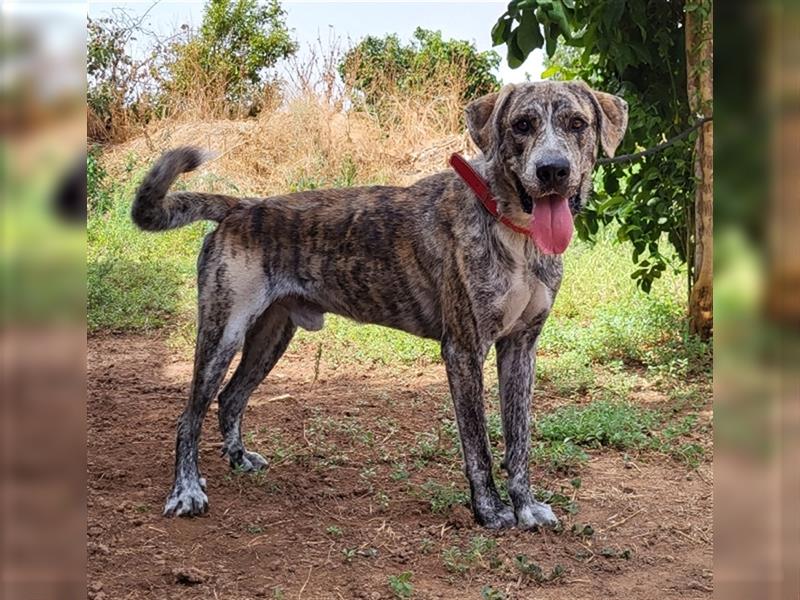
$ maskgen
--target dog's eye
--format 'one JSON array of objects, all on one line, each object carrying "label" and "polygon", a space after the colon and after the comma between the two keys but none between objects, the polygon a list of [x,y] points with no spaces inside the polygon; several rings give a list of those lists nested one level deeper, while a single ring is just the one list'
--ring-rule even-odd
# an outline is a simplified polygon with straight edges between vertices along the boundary
[{"label": "dog's eye", "polygon": [[579,117],[574,117],[570,122],[570,126],[571,130],[576,131],[581,131],[585,129],[588,124],[583,118]]},{"label": "dog's eye", "polygon": [[530,132],[532,128],[531,122],[527,119],[521,119],[514,122],[513,127],[514,131],[521,134],[525,134]]}]

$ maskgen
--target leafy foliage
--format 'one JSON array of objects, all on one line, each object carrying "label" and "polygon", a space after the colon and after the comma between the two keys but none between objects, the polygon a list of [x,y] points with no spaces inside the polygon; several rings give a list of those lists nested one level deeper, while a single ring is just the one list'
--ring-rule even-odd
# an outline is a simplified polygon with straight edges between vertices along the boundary
[{"label": "leafy foliage", "polygon": [[407,571],[397,575],[389,576],[389,586],[396,598],[402,599],[411,598],[413,593],[412,572]]},{"label": "leafy foliage", "polygon": [[464,75],[466,80],[463,90],[463,100],[471,99],[498,89],[500,83],[492,72],[499,66],[500,56],[493,51],[478,52],[472,43],[460,40],[443,40],[441,32],[428,30],[418,27],[410,44],[404,45],[396,35],[381,37],[368,36],[345,54],[339,65],[339,72],[343,79],[351,83],[355,89],[363,94],[368,105],[376,106],[388,84],[402,91],[410,91],[424,87],[431,79]]},{"label": "leafy foliage", "polygon": [[651,431],[660,424],[660,417],[657,412],[627,402],[601,401],[593,402],[585,406],[568,405],[559,408],[542,418],[536,425],[537,433],[541,439],[557,442],[571,442],[575,444],[600,447],[607,446],[622,450],[641,448],[651,440]]},{"label": "leafy foliage", "polygon": [[88,110],[87,133],[90,138],[99,141],[116,141],[133,122],[146,120],[151,116],[147,100],[153,92],[155,81],[149,77],[148,60],[134,60],[127,48],[142,31],[141,19],[137,20],[123,10],[116,10],[112,16],[96,19],[87,18],[87,100]]},{"label": "leafy foliage", "polygon": [[[628,101],[630,108],[629,128],[619,152],[630,153],[658,144],[689,127],[697,117],[690,113],[687,93],[684,31],[682,27],[684,11],[698,10],[698,6],[709,4],[708,0],[663,2],[643,0],[513,0],[492,30],[494,44],[507,44],[509,65],[516,68],[534,49],[544,47],[549,57],[545,78],[562,79],[579,78],[602,90],[620,95]],[[653,282],[668,268],[686,262],[691,242],[688,225],[692,215],[695,185],[692,164],[694,134],[662,151],[633,164],[609,164],[599,169],[596,180],[596,193],[576,226],[582,239],[594,240],[601,225],[617,221],[617,238],[633,245],[632,257],[635,267],[632,276],[643,290],[649,291]],[[662,237],[667,237],[674,252],[666,253],[658,243]]]},{"label": "leafy foliage", "polygon": [[206,84],[222,86],[225,99],[231,106],[238,107],[247,106],[252,114],[259,111],[258,99],[267,76],[267,71],[281,59],[292,55],[298,47],[291,38],[285,24],[285,13],[277,1],[273,0],[263,4],[256,0],[208,0],[199,32],[186,41],[176,42],[172,49],[176,59],[169,66],[171,89],[179,94],[191,94],[196,88],[198,76]]}]

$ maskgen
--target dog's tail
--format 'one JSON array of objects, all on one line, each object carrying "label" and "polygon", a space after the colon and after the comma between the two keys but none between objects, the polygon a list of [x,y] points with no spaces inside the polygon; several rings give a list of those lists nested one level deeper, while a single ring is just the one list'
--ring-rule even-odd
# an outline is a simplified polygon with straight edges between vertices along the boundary
[{"label": "dog's tail", "polygon": [[206,154],[200,149],[193,147],[182,147],[165,152],[147,174],[138,189],[132,206],[131,217],[135,224],[145,231],[162,231],[180,227],[199,220],[221,221],[231,209],[241,201],[235,197],[216,194],[192,192],[175,192],[167,194],[170,187],[181,173],[189,172],[197,168],[206,159]]}]

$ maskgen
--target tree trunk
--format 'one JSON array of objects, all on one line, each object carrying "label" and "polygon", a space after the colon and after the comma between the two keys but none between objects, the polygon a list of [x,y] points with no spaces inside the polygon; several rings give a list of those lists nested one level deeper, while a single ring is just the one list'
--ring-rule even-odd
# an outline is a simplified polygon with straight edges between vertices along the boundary
[{"label": "tree trunk", "polygon": [[[696,188],[694,208],[694,230],[689,232],[692,239],[692,254],[689,258],[691,288],[689,296],[689,318],[691,331],[704,339],[711,338],[713,325],[713,122],[709,121],[700,129],[695,146],[695,165]],[[712,30],[712,0],[698,2],[704,9],[686,13],[685,26],[687,66],[687,88],[690,106],[694,115],[712,116],[713,106],[713,53]]]}]

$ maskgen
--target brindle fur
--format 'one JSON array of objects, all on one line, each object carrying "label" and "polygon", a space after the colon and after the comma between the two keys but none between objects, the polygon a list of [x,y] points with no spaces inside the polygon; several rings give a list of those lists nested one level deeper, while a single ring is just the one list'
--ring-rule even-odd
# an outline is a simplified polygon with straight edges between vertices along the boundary
[{"label": "brindle fur", "polygon": [[[249,396],[278,361],[298,327],[321,329],[324,313],[331,312],[364,323],[380,324],[440,341],[461,440],[476,522],[489,528],[551,526],[558,522],[550,507],[533,499],[529,483],[530,398],[532,392],[536,343],[562,280],[561,257],[540,254],[530,239],[507,228],[491,217],[459,176],[451,171],[435,174],[407,187],[366,187],[311,191],[262,199],[244,199],[194,192],[166,193],[179,174],[197,168],[203,157],[196,148],[181,148],[165,153],[145,178],[133,203],[132,218],[144,230],[165,230],[204,218],[220,224],[206,237],[198,261],[199,320],[191,395],[177,426],[175,481],[164,510],[166,515],[195,515],[208,510],[205,482],[198,469],[198,442],[202,421],[236,352],[242,349],[241,363],[219,396],[219,425],[231,466],[253,471],[267,466],[262,456],[244,449],[240,421]],[[627,108],[622,99],[589,89],[584,83],[543,83],[512,85],[472,102],[466,109],[468,129],[483,154],[471,163],[489,182],[502,214],[526,226],[537,197],[553,192],[569,197],[573,210],[579,208],[589,194],[598,145],[612,155],[626,128]],[[482,369],[491,345],[496,346],[506,452],[503,464],[508,473],[511,508],[501,500],[494,483],[484,415]],[[537,166],[552,161],[568,161],[569,179],[546,187],[537,176]],[[521,134],[514,125],[527,118],[531,130]],[[586,128],[575,128],[576,118],[584,119]]]}]

